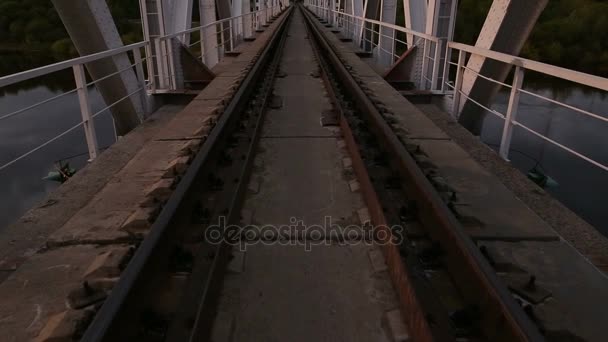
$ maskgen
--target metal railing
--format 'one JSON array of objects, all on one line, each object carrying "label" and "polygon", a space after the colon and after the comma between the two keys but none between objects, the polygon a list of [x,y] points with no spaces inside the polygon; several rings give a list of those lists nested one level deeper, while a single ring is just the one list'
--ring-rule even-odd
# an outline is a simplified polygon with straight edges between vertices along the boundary
[{"label": "metal railing", "polygon": [[[404,52],[414,47],[423,51],[421,66],[421,72],[417,81],[421,89],[437,91],[441,91],[441,84],[439,76],[441,72],[441,39],[431,35],[419,32],[400,26],[375,20],[357,16],[340,11],[332,10],[319,6],[308,4],[306,6],[317,15],[335,26],[345,38],[350,38],[357,47],[374,54],[376,58],[389,66],[396,62],[401,56],[400,50]],[[413,37],[413,42],[410,46],[406,40],[399,39],[398,34]],[[384,33],[388,31],[390,35]]]},{"label": "metal railing", "polygon": [[155,46],[155,51],[160,51],[160,58],[153,56],[156,63],[156,69],[150,64],[147,69],[156,71],[155,76],[160,80],[153,92],[162,92],[176,90],[176,75],[172,40],[178,39],[190,49],[194,49],[198,44],[199,54],[198,58],[208,67],[212,68],[224,57],[226,53],[235,50],[238,45],[245,41],[245,38],[251,36],[255,30],[259,29],[269,21],[271,17],[278,14],[281,10],[280,6],[272,6],[256,11],[224,19],[207,24],[153,39],[151,43]]},{"label": "metal railing", "polygon": [[[420,88],[444,94],[453,99],[451,114],[457,118],[462,107],[463,98],[504,121],[499,148],[499,155],[508,161],[514,127],[518,127],[535,136],[601,169],[608,171],[608,166],[559,142],[554,140],[522,123],[517,117],[521,94],[528,95],[567,109],[601,122],[608,122],[608,112],[603,115],[582,109],[523,88],[523,82],[526,71],[532,71],[543,75],[557,78],[602,91],[608,91],[608,79],[547,64],[455,42],[448,42],[442,45],[442,39],[399,26],[356,16],[309,3],[305,5],[315,13],[341,31],[342,35],[352,39],[357,47],[365,49],[371,47],[370,51],[390,56],[391,64],[401,57],[397,52],[400,46],[410,48],[405,41],[396,38],[395,31],[414,36],[414,45],[423,49],[422,69],[420,77]],[[472,73],[476,76],[510,89],[507,111],[503,114],[483,104],[484,101],[473,99],[462,90],[465,73]],[[512,85],[485,76],[465,65],[470,56],[476,56],[507,64],[515,68]],[[451,69],[455,65],[457,69],[454,80],[450,82]],[[389,43],[383,46],[379,42],[381,38],[390,39]],[[381,33],[385,27],[393,33],[389,36]],[[458,62],[454,62],[453,53],[458,53]]]},{"label": "metal railing", "polygon": [[[281,6],[273,6],[257,11],[221,20],[191,29],[114,49],[77,58],[6,76],[0,77],[0,89],[71,68],[73,71],[75,88],[11,112],[5,113],[0,109],[0,124],[27,112],[45,105],[53,105],[53,102],[71,95],[78,101],[82,120],[78,123],[48,140],[29,149],[24,153],[0,165],[0,172],[53,143],[70,133],[82,127],[84,131],[88,149],[89,161],[95,160],[99,151],[94,119],[120,103],[129,99],[142,104],[144,111],[147,106],[147,95],[155,93],[160,93],[176,90],[175,75],[175,66],[173,62],[172,39],[188,37],[192,38],[192,33],[199,32],[199,40],[187,46],[201,45],[200,58],[210,68],[219,62],[226,52],[234,49],[257,29],[261,28],[272,16],[279,14]],[[136,75],[138,87],[125,96],[95,112],[92,111],[91,102],[89,98],[89,88],[112,77],[119,77],[126,72],[132,72]],[[86,64],[123,55],[128,55],[129,65],[113,73],[104,76],[94,81],[87,82],[85,68]],[[211,55],[212,51],[217,52],[217,57],[210,65],[205,57]],[[156,51],[161,51],[160,55],[152,55],[152,44],[156,47]],[[142,51],[145,51],[146,57],[142,57]],[[148,113],[141,113],[141,119]],[[209,44],[205,44],[205,39],[210,40]]]},{"label": "metal railing", "polygon": [[[147,42],[141,42],[119,48],[61,62],[11,75],[0,77],[0,88],[10,86],[22,82],[71,68],[74,75],[75,88],[71,90],[9,113],[0,113],[0,125],[4,121],[44,105],[52,104],[53,102],[69,95],[76,94],[79,103],[82,121],[43,143],[0,166],[0,171],[12,165],[45,147],[78,128],[83,127],[88,147],[89,159],[94,161],[99,151],[94,123],[95,118],[123,101],[135,96],[137,101],[141,101],[142,105],[145,103],[146,87],[147,82],[144,78],[143,65],[146,59],[142,57],[140,49],[146,46]],[[112,77],[118,77],[123,73],[133,69],[138,78],[138,88],[117,101],[106,106],[93,114],[89,99],[88,88]],[[86,75],[84,68],[85,64],[117,56],[127,53],[133,62],[129,66],[91,82],[87,82]]]},{"label": "metal railing", "polygon": [[[532,71],[543,75],[557,78],[602,91],[608,92],[608,79],[551,65],[489,50],[454,42],[449,42],[445,69],[449,72],[449,67],[456,66],[455,82],[450,82],[446,79],[445,85],[453,90],[452,116],[458,117],[464,98],[504,121],[499,149],[499,153],[502,158],[509,160],[509,154],[514,127],[519,127],[529,133],[563,150],[608,172],[608,166],[597,161],[534,130],[517,119],[518,110],[520,103],[520,95],[525,94],[562,107],[602,122],[608,122],[608,112],[601,115],[550,98],[523,88],[523,83],[526,71]],[[510,89],[507,109],[506,113],[501,113],[484,105],[471,97],[462,90],[465,73],[471,73],[488,81]],[[515,68],[512,84],[507,84],[483,75],[471,68],[466,66],[466,61],[472,56],[481,57],[506,64]],[[457,62],[453,62],[451,57],[453,53],[458,53]]]}]

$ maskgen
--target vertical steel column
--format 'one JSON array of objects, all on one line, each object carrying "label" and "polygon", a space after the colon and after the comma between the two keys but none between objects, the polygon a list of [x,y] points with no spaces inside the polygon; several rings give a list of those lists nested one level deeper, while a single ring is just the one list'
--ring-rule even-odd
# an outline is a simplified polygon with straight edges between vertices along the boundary
[{"label": "vertical steel column", "polygon": [[[426,28],[426,20],[427,4],[427,0],[403,0],[404,10],[405,26],[410,29],[419,32],[425,32]],[[411,34],[407,34],[407,39],[408,47],[412,47],[415,43],[414,41],[415,37]]]},{"label": "vertical steel column", "polygon": [[[548,0],[531,1],[527,0],[494,0],[475,46],[517,56],[523,47],[537,20],[548,3]],[[498,92],[501,86],[477,76],[479,74],[503,83],[511,69],[511,65],[490,60],[482,56],[472,55],[468,62],[463,83],[463,92],[471,98],[484,105],[488,106]],[[474,134],[480,134],[486,112],[470,100],[461,103],[459,122]]]},{"label": "vertical steel column", "polygon": [[[380,36],[379,39],[379,45],[378,47],[380,59],[379,61],[381,66],[389,67],[393,61],[393,52],[395,43],[394,38],[395,30],[387,27],[381,27],[379,31]],[[380,22],[387,23],[394,25],[396,21],[397,0],[381,0],[380,11]]]},{"label": "vertical steel column", "polygon": [[253,33],[252,25],[253,23],[251,12],[251,4],[250,0],[234,0],[237,1],[241,1],[242,3],[242,14],[244,14],[241,21],[242,21],[242,25],[243,35],[245,37],[251,37]]},{"label": "vertical steel column", "polygon": [[150,89],[152,93],[155,93],[158,85],[158,80],[157,82],[154,61],[153,54],[154,56],[153,49],[152,41],[150,38],[150,31],[147,5],[145,0],[139,0],[140,8],[140,14],[142,21],[142,29],[144,37],[144,40],[150,42],[150,43],[145,46],[145,51],[148,74],[148,76],[150,83]]},{"label": "vertical steel column", "polygon": [[[217,41],[217,29],[216,25],[211,25],[203,29],[202,43],[205,54],[204,63],[210,68],[217,64],[219,60],[218,51],[216,47]],[[205,26],[216,21],[216,11],[215,0],[199,0],[201,22],[201,26]]]}]

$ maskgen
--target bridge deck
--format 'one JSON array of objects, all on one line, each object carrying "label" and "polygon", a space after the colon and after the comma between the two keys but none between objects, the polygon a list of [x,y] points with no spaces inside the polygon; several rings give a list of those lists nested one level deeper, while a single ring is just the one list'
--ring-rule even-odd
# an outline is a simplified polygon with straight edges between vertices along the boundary
[{"label": "bridge deck", "polygon": [[[292,236],[293,240],[270,245],[260,242],[247,246],[246,252],[239,257],[241,270],[226,277],[215,326],[214,341],[269,341],[282,340],[289,336],[290,341],[389,341],[381,326],[384,313],[398,307],[386,270],[375,273],[368,255],[381,253],[378,248],[354,241],[344,243],[330,242],[314,245],[307,251],[305,245]],[[267,225],[274,227],[298,226],[291,219],[302,220],[302,228],[311,230],[317,225],[317,232],[327,235],[328,225],[360,225],[357,211],[366,207],[359,193],[351,191],[342,161],[349,156],[338,145],[338,127],[321,127],[322,112],[332,109],[322,79],[313,77],[318,68],[301,13],[296,12],[288,30],[289,38],[284,47],[280,68],[286,77],[276,79],[274,94],[282,99],[282,108],[269,110],[266,115],[259,148],[255,161],[257,168],[252,175],[249,194],[244,207],[247,224],[263,227]],[[228,336],[226,330],[232,323],[234,327]]]},{"label": "bridge deck", "polygon": [[[252,42],[242,46],[240,56],[226,59],[214,69],[219,76],[178,114],[163,113],[124,138],[48,198],[43,205],[31,211],[0,237],[0,297],[0,329],[10,341],[21,341],[58,332],[52,328],[67,316],[75,320],[82,314],[66,308],[66,298],[86,280],[118,277],[120,259],[127,254],[134,237],[144,237],[152,214],[141,207],[154,191],[171,191],[162,184],[155,186],[165,175],[185,166],[183,158],[205,133],[209,122],[227,103],[277,26],[278,21],[271,25]],[[477,147],[466,144],[437,119],[434,107],[413,105],[387,83],[329,30],[320,26],[353,73],[392,116],[394,129],[409,144],[419,145],[440,177],[435,181],[455,191],[457,199],[455,211],[463,218],[468,233],[496,259],[536,275],[540,285],[551,291],[556,300],[546,301],[536,313],[541,319],[552,322],[548,330],[566,329],[588,341],[600,341],[607,333],[601,312],[608,302],[608,279],[562,238],[569,230],[556,228],[575,221],[547,221],[547,210],[536,214],[522,199],[523,189],[513,194],[513,182],[496,178],[496,169],[489,169],[486,161],[471,157]],[[251,246],[243,265],[226,282],[226,296],[220,307],[225,322],[236,322],[235,336],[254,334],[261,338],[297,333],[304,341],[335,333],[344,340],[381,340],[386,338],[379,323],[383,314],[391,309],[392,292],[382,275],[373,275],[369,249],[329,246],[309,260],[300,249],[287,251],[279,247]],[[246,210],[254,223],[289,224],[287,213],[294,211],[310,220],[306,223],[320,223],[326,213],[344,220],[357,220],[361,202],[342,177],[342,156],[333,131],[319,127],[320,114],[327,105],[320,81],[310,76],[314,63],[310,49],[305,40],[301,18],[295,17],[284,53],[282,70],[287,77],[277,79],[276,93],[283,98],[283,108],[269,111],[259,156],[261,166],[254,175]],[[586,235],[569,234],[566,239],[599,262],[607,259],[604,239],[581,225],[576,230]],[[275,331],[261,330],[269,318],[281,316]],[[285,313],[293,308],[303,321],[294,321]],[[215,331],[220,336],[233,327],[218,324]],[[296,195],[279,185],[289,183],[302,194]],[[228,301],[231,293],[240,293],[240,303]],[[297,330],[305,324],[316,325],[320,330]],[[311,180],[313,170],[325,170]],[[587,235],[593,243],[584,243]],[[353,320],[341,320],[353,314]]]}]

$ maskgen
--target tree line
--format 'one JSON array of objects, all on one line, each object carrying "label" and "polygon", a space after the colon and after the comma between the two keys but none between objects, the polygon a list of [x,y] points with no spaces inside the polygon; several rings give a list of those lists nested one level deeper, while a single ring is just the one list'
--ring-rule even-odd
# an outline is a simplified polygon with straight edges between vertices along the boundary
[{"label": "tree line", "polygon": [[[608,76],[608,40],[605,36],[608,32],[608,2],[603,0],[550,0],[545,10],[539,19],[521,53],[522,57],[602,76]],[[455,40],[468,44],[474,44],[481,29],[492,0],[460,0],[458,16],[456,27]]]},{"label": "tree line", "polygon": [[[608,76],[608,39],[604,38],[608,31],[608,0],[550,0],[548,6],[541,16],[521,54],[523,57],[603,76]],[[0,0],[0,51],[40,51],[44,53],[50,52],[59,59],[75,56],[76,52],[50,0]],[[460,0],[455,40],[463,43],[474,44],[481,29],[492,0]],[[125,44],[131,43],[141,40],[141,26],[139,22],[139,8],[137,0],[107,0]],[[403,20],[401,1],[399,1],[398,22]]]},{"label": "tree line", "polygon": [[[25,52],[33,52],[38,51],[44,53],[51,52],[58,60],[76,56],[76,51],[61,21],[50,0],[0,0],[0,51]],[[117,27],[126,45],[141,40],[141,25],[139,21],[139,8],[137,0],[108,0],[109,7],[116,21]]]}]

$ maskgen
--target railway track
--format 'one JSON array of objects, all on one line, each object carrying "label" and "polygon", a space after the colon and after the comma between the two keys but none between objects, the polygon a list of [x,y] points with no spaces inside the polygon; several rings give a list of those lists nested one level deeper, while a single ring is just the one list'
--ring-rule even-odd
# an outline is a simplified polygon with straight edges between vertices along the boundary
[{"label": "railway track", "polygon": [[212,130],[154,223],[148,235],[137,249],[111,295],[105,302],[86,331],[82,340],[87,341],[143,340],[148,341],[199,341],[209,330],[208,308],[213,306],[212,294],[217,287],[227,260],[225,244],[212,244],[205,240],[205,229],[220,216],[226,217],[228,223],[238,222],[242,195],[246,188],[254,149],[258,140],[265,108],[272,94],[272,81],[277,70],[281,47],[286,39],[284,32],[289,14],[274,35],[231,102],[216,122],[212,122]]},{"label": "railway track", "polygon": [[349,147],[374,227],[405,227],[404,239],[397,244],[384,244],[384,253],[394,286],[397,290],[403,310],[409,313],[406,318],[410,332],[416,341],[451,340],[458,338],[498,341],[539,341],[544,340],[538,329],[494,271],[482,253],[466,234],[448,206],[450,193],[441,193],[432,182],[434,175],[426,172],[417,161],[422,155],[415,146],[409,146],[398,138],[385,117],[382,105],[367,95],[340,60],[313,22],[310,11],[307,16],[311,30],[317,38],[320,53],[325,55],[321,60],[328,84],[339,93],[338,100],[342,119],[341,126]]},{"label": "railway track", "polygon": [[352,76],[319,30],[310,12],[297,6],[286,16],[232,101],[213,125],[211,132],[163,208],[145,239],[137,248],[111,294],[99,309],[83,336],[83,341],[189,341],[208,340],[217,326],[217,314],[228,265],[232,257],[230,243],[246,238],[242,235],[224,236],[216,241],[210,241],[212,224],[224,218],[226,224],[239,224],[267,113],[277,99],[274,94],[276,78],[281,74],[281,60],[296,11],[306,22],[308,37],[318,63],[318,76],[322,79],[335,116],[323,124],[338,127],[352,163],[352,167],[368,210],[376,242],[381,246],[391,280],[411,336],[416,341],[542,341],[543,337],[531,314],[520,305],[492,268],[486,257],[465,233],[449,207],[450,196],[425,169],[422,156],[416,148],[401,141],[393,131],[380,103],[371,98]]}]

